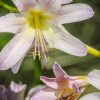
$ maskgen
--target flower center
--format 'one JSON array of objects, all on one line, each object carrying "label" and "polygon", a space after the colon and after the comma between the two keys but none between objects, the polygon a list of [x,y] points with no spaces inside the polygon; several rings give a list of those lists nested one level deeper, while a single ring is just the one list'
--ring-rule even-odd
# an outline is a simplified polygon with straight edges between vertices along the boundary
[{"label": "flower center", "polygon": [[[31,10],[29,13],[28,18],[28,22],[31,27],[36,28],[36,25],[38,29],[46,29],[48,25],[47,26],[47,22],[48,24],[51,18],[51,16],[43,11],[39,10]],[[38,20],[38,23],[35,22]]]},{"label": "flower center", "polygon": [[71,98],[72,99],[68,99],[69,100],[75,100],[73,98],[77,98],[81,92],[81,90],[77,83],[76,83],[75,79],[70,78],[72,77],[67,77],[68,82],[67,87],[61,90],[58,96],[58,99],[56,100],[67,100],[67,99],[67,98]]},{"label": "flower center", "polygon": [[35,36],[33,44],[34,45],[34,49],[33,56],[35,60],[37,54],[38,55],[40,59],[41,57],[43,61],[44,59],[47,63],[47,60],[45,52],[47,52],[47,44],[48,44],[43,35],[43,31],[45,28],[45,31],[48,27],[48,24],[47,26],[49,19],[50,21],[50,16],[46,14],[42,11],[38,10],[34,10],[30,11],[30,12],[28,16],[28,20],[29,26],[33,28],[35,31]]}]

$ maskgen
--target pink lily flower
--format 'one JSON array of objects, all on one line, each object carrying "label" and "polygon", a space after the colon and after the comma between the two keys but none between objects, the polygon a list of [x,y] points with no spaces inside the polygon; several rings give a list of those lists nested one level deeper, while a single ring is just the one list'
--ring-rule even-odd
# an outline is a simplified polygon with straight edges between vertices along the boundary
[{"label": "pink lily flower", "polygon": [[80,97],[80,96],[87,86],[90,84],[100,90],[100,70],[94,70],[89,73],[88,76],[70,76],[61,68],[59,64],[55,63],[53,67],[54,75],[55,73],[56,78],[50,78],[42,76],[41,77],[40,79],[48,86],[43,85],[45,86],[36,86],[35,88],[31,89],[27,96],[28,97],[24,100],[41,100],[41,97],[44,100],[100,100],[100,92],[96,92],[88,94],[82,97]]},{"label": "pink lily flower", "polygon": [[85,89],[88,84],[89,86],[89,83],[87,79],[87,76],[70,76],[61,68],[59,64],[55,63],[53,66],[53,70],[56,77],[54,78],[50,78],[43,76],[40,77],[40,79],[48,86],[35,93],[31,98],[31,100],[40,100],[41,97],[44,100],[77,100],[81,94]]}]

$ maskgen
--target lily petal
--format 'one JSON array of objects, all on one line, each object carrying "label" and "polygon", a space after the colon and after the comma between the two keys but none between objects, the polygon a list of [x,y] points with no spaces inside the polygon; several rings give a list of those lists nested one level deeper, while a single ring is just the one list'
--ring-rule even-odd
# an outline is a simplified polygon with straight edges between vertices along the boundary
[{"label": "lily petal", "polygon": [[41,90],[34,95],[32,96],[31,100],[40,100],[42,98],[44,100],[56,100],[57,98],[56,94],[54,93],[57,91],[51,88],[47,88],[49,87],[45,88]]},{"label": "lily petal", "polygon": [[59,80],[55,78],[50,78],[43,76],[41,76],[40,79],[42,81],[49,87],[53,88],[54,89],[63,89],[67,86],[68,82],[67,80],[62,80],[61,78],[61,81],[59,77]]},{"label": "lily petal", "polygon": [[100,100],[100,92],[94,92],[96,93],[91,93],[87,95],[86,95],[79,99],[80,100]]},{"label": "lily petal", "polygon": [[11,68],[11,69],[14,75],[15,74],[18,72],[18,71],[23,60],[25,56],[23,57],[12,67]]},{"label": "lily petal", "polygon": [[31,99],[33,96],[34,95],[39,91],[47,87],[48,86],[43,85],[39,85],[35,87],[30,90],[26,98],[24,99],[27,100],[31,100]]},{"label": "lily petal", "polygon": [[39,0],[39,1],[41,5],[46,11],[51,11],[49,12],[55,13],[59,10],[62,4],[62,0]]},{"label": "lily petal", "polygon": [[55,78],[49,78],[44,76],[40,76],[40,80],[42,81],[48,86],[55,89],[58,89],[58,83],[57,83]]},{"label": "lily petal", "polygon": [[38,0],[12,0],[15,5],[16,5],[20,12],[21,11],[26,11],[31,8],[33,8],[37,1]]},{"label": "lily petal", "polygon": [[26,85],[18,84],[14,83],[16,82],[12,82],[11,81],[10,88],[8,91],[8,95],[7,99],[10,100],[24,100],[24,93],[26,89]]},{"label": "lily petal", "polygon": [[16,83],[12,81],[10,85],[11,92],[12,91],[16,93],[20,92],[26,89],[26,85],[18,84],[16,84]]},{"label": "lily petal", "polygon": [[84,4],[78,3],[80,4],[71,4],[63,6],[61,8],[58,13],[57,18],[57,20],[56,20],[58,24],[62,24],[67,23],[77,22],[80,21],[85,20],[92,17],[94,14],[94,13],[91,7],[85,4]]},{"label": "lily petal", "polygon": [[30,48],[32,44],[34,37],[35,34],[33,29],[31,28],[27,28],[26,30],[21,33],[17,34],[3,49],[0,53],[0,70],[4,70],[9,69],[9,68],[14,66],[28,51]]},{"label": "lily petal", "polygon": [[66,73],[56,61],[55,64],[53,66],[53,71],[55,75],[58,80],[61,79],[65,79],[64,75],[68,75]]},{"label": "lily petal", "polygon": [[63,0],[63,4],[67,4],[72,2],[74,0]]},{"label": "lily petal", "polygon": [[83,43],[78,39],[73,36],[66,31],[67,32],[62,31],[59,27],[53,25],[53,28],[49,28],[48,31],[44,31],[43,33],[46,40],[49,44],[50,46],[60,50],[64,52],[68,53],[72,55],[79,56],[85,56],[87,54],[87,50],[85,44]]},{"label": "lily petal", "polygon": [[6,32],[17,33],[17,32],[19,28],[20,27],[16,24],[15,23],[17,20],[17,16],[16,18],[15,14],[11,13],[9,14],[8,14],[4,16],[0,17],[0,32]]},{"label": "lily petal", "polygon": [[94,70],[88,74],[88,79],[89,83],[96,87],[98,89],[100,89],[100,70]]}]

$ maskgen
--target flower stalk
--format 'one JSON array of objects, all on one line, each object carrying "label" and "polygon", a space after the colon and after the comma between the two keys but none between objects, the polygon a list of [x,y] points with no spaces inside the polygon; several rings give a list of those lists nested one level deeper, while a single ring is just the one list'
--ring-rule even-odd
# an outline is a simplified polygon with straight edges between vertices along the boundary
[{"label": "flower stalk", "polygon": [[7,9],[8,10],[12,11],[10,12],[16,12],[14,13],[19,12],[17,8],[11,6],[4,3],[5,2],[0,1],[0,6],[1,6]]},{"label": "flower stalk", "polygon": [[36,59],[34,61],[34,72],[35,80],[36,84],[40,83],[40,76],[42,72],[41,64],[38,56],[36,56]]},{"label": "flower stalk", "polygon": [[89,54],[93,55],[100,58],[100,51],[88,45],[87,44],[87,49]]}]

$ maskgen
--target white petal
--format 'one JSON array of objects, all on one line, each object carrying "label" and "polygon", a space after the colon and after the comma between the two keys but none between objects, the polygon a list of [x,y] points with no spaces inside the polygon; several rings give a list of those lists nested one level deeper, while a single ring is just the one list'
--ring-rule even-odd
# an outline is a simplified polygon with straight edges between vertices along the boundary
[{"label": "white petal", "polygon": [[55,13],[60,9],[62,2],[62,0],[39,0],[39,1],[41,5],[46,11],[51,11],[49,12]]},{"label": "white petal", "polygon": [[17,34],[3,49],[0,53],[0,70],[4,70],[8,69],[13,66],[27,53],[31,46],[34,38],[34,30],[30,28],[27,29],[21,33]]},{"label": "white petal", "polygon": [[47,87],[48,86],[43,85],[39,85],[35,87],[30,90],[25,100],[30,100],[33,95],[34,95],[39,91]]},{"label": "white petal", "polygon": [[42,100],[40,99],[47,100],[56,100],[57,98],[55,92],[57,91],[51,88],[47,88],[49,87],[45,88],[39,91],[35,94],[32,96],[31,100]]},{"label": "white petal", "polygon": [[10,85],[11,92],[12,91],[16,93],[20,92],[26,89],[26,85],[18,84],[16,84],[16,83],[12,81]]},{"label": "white petal", "polygon": [[63,4],[67,4],[72,2],[74,0],[63,0]]},{"label": "white petal", "polygon": [[7,99],[10,100],[24,100],[24,95],[25,97],[24,93],[25,95],[26,85],[20,84],[16,84],[15,82],[11,82],[9,90],[7,92]]},{"label": "white petal", "polygon": [[16,33],[18,31],[19,27],[17,24],[14,23],[17,21],[18,17],[14,16],[16,15],[12,13],[9,14],[8,14],[4,16],[0,17],[0,32],[7,32]]},{"label": "white petal", "polygon": [[88,74],[88,80],[90,83],[91,84],[98,89],[100,89],[100,70],[94,70]]},{"label": "white petal", "polygon": [[70,34],[66,31],[66,32],[61,30],[61,29],[56,26],[53,25],[52,27],[54,28],[49,28],[49,30],[42,33],[44,33],[44,36],[46,40],[49,44],[50,46],[58,49],[67,53],[72,54],[70,55],[81,56],[85,56],[87,54],[87,50],[85,46],[81,41]]},{"label": "white petal", "polygon": [[56,20],[58,24],[62,24],[67,23],[77,22],[80,21],[85,20],[92,17],[94,14],[94,13],[91,7],[87,5],[83,4],[70,4],[68,5],[62,6],[58,13],[57,18],[57,20]]},{"label": "white petal", "polygon": [[12,0],[15,5],[16,5],[20,12],[21,11],[26,11],[31,8],[33,8],[37,0]]},{"label": "white petal", "polygon": [[24,58],[26,56],[22,57],[13,67],[11,67],[12,72],[14,73],[12,74],[16,74],[18,71]]},{"label": "white petal", "polygon": [[100,100],[100,92],[97,93],[96,91],[95,93],[93,93],[86,95],[79,99],[80,100]]}]

